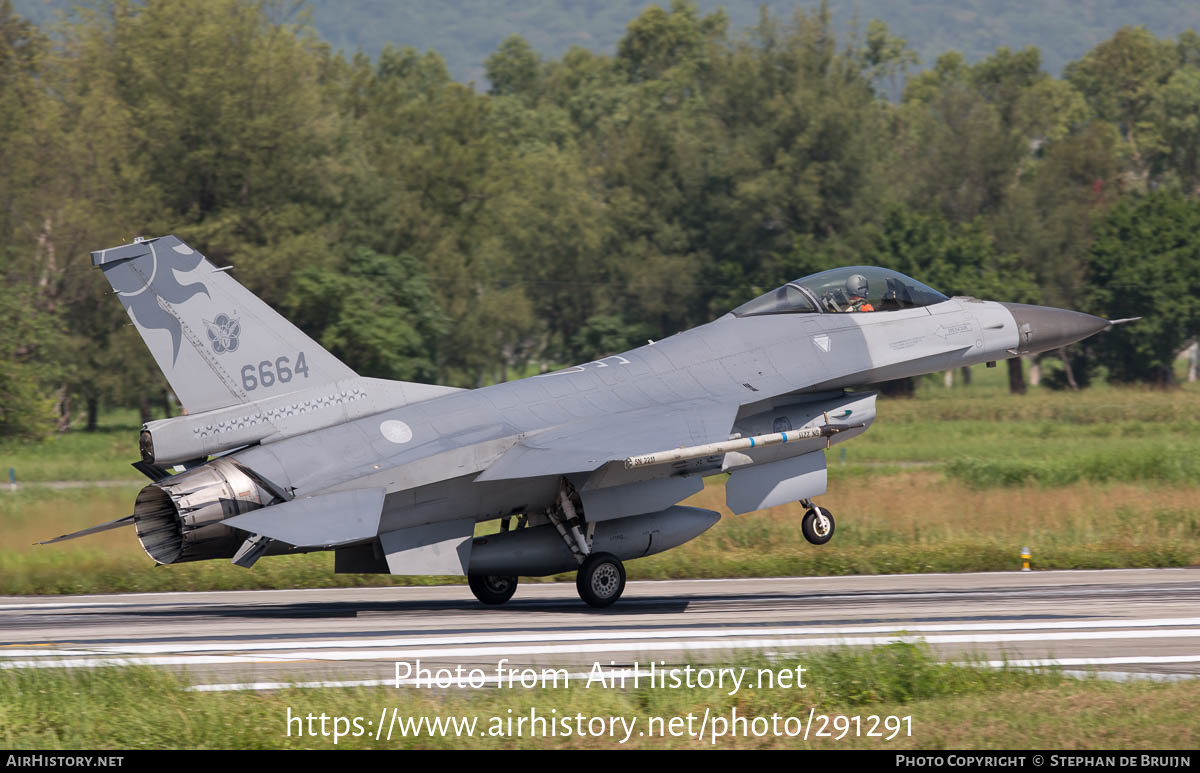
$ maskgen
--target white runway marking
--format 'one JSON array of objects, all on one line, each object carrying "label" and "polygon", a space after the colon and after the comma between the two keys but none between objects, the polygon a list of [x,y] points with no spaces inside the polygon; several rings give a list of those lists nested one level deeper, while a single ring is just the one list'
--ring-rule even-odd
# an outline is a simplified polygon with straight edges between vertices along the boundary
[{"label": "white runway marking", "polygon": [[275,654],[130,657],[86,657],[55,660],[20,660],[0,661],[0,669],[37,668],[77,668],[134,665],[167,666],[225,665],[255,663],[366,661],[374,660],[387,661],[426,659],[445,660],[455,658],[470,659],[540,655],[573,655],[607,653],[636,653],[693,652],[719,650],[751,650],[772,653],[787,649],[846,646],[878,646],[901,641],[924,642],[930,644],[985,644],[1056,641],[1105,640],[1139,640],[1200,637],[1200,629],[1184,629],[1015,633],[983,635],[975,634],[812,637],[808,638],[759,638],[718,641],[704,640],[666,641],[602,641],[603,635],[594,636],[592,643],[542,645],[538,646],[448,647],[345,651],[299,650]]},{"label": "white runway marking", "polygon": [[182,668],[206,681],[275,689],[296,680],[321,680],[321,685],[369,686],[390,673],[393,662],[419,660],[426,669],[462,666],[493,672],[500,657],[513,665],[581,669],[595,660],[625,668],[636,662],[716,661],[813,653],[828,647],[866,647],[901,641],[929,643],[940,659],[969,659],[981,664],[996,658],[1056,668],[1107,669],[1106,674],[1155,670],[1164,679],[1200,674],[1200,569],[1116,570],[924,575],[632,582],[617,614],[593,614],[581,607],[568,584],[529,586],[510,610],[489,610],[472,603],[462,586],[101,594],[52,598],[0,597],[0,669],[61,669],[132,665]]},{"label": "white runway marking", "polygon": [[1200,617],[1075,621],[1077,620],[979,623],[901,624],[858,626],[810,626],[614,631],[599,631],[491,634],[451,636],[424,636],[401,638],[350,638],[306,641],[302,640],[231,642],[195,642],[164,644],[116,644],[56,649],[41,647],[9,648],[0,647],[0,658],[31,657],[81,657],[103,655],[141,655],[216,652],[259,652],[295,650],[426,647],[438,645],[467,645],[508,643],[654,640],[684,638],[724,638],[782,636],[859,636],[869,634],[917,634],[956,631],[1023,631],[1089,629],[1154,628],[1200,625]]},{"label": "white runway marking", "polygon": [[[196,692],[257,691],[294,689],[369,687],[400,687],[417,685],[418,679],[393,680],[368,679],[366,680],[284,681],[193,685],[186,689]],[[983,665],[998,668],[1010,667],[1029,668],[1057,667],[1064,665],[1102,665],[1115,664],[1128,665],[1200,662],[1199,656],[1167,657],[1142,657],[1085,659],[1081,658],[1001,661],[989,661]],[[1063,674],[1077,679],[1097,678],[1119,681],[1176,681],[1199,678],[1196,674],[1167,674],[1128,672],[1063,670]],[[631,669],[605,671],[607,679],[631,679],[637,674]],[[468,689],[475,689],[469,678],[442,680],[447,686]],[[499,675],[487,674],[482,678],[476,677],[475,684],[494,685],[505,678]],[[573,682],[589,679],[590,672],[568,672],[567,679]],[[645,670],[639,675],[645,679]],[[668,672],[676,669],[667,667]],[[715,665],[710,668],[721,668]]]},{"label": "white runway marking", "polygon": [[[945,599],[956,600],[968,595],[973,598],[994,597],[998,598],[1007,597],[1018,591],[1030,594],[1031,603],[1041,603],[1038,595],[1063,593],[1063,589],[1044,586],[1025,587],[1016,586],[975,589],[967,591],[915,590],[895,591],[853,590],[840,593],[829,590],[813,591],[823,601],[850,600],[862,602],[876,600]],[[99,601],[90,603],[78,602],[65,603],[0,605],[0,611],[45,610],[80,608],[111,608],[164,606],[147,602]],[[701,604],[728,599],[694,598],[684,595],[677,595],[669,598],[657,597],[623,596],[621,602],[623,607],[652,606],[674,603]],[[168,605],[175,609],[195,607],[197,612],[214,605],[234,606],[243,603],[241,599],[224,601],[172,603]],[[775,603],[791,600],[797,592],[767,593],[755,596],[754,601],[760,603]],[[520,601],[537,603],[575,605],[578,599],[571,598],[526,596]],[[331,600],[307,600],[301,597],[290,601],[296,604],[343,605],[357,603],[364,603],[364,599]],[[1111,596],[1124,597],[1129,594],[1128,588],[1088,588],[1088,596]],[[439,603],[458,604],[466,601],[465,597],[448,597],[433,601],[423,599],[421,603]],[[390,598],[368,603],[395,603],[399,605],[411,601],[403,598]],[[1167,593],[1175,589],[1169,587],[1145,586],[1139,590],[1156,590]],[[288,590],[261,590],[236,593],[296,593]],[[707,582],[707,579],[681,582]],[[725,583],[739,580],[719,580]],[[447,586],[430,586],[437,589]],[[188,593],[180,595],[200,595]]]},{"label": "white runway marking", "polygon": [[[1119,575],[1128,573],[1181,574],[1191,572],[1188,568],[1167,567],[1150,570],[1137,568],[1119,569],[1079,569],[1043,570],[1022,574],[1012,571],[1000,571],[964,573],[920,573],[807,577],[730,578],[675,580],[640,580],[627,582],[627,590],[666,585],[687,585],[760,583],[813,584],[848,584],[861,581],[880,581],[945,577],[952,578],[997,576],[1025,580],[1056,576]],[[248,591],[179,591],[115,594],[94,594],[69,597],[77,599],[94,599],[90,601],[13,603],[0,603],[0,610],[46,609],[152,605],[160,601],[171,601],[181,596],[207,597],[218,596],[236,597],[240,600],[271,594],[293,594],[301,602],[308,596],[328,593],[331,589],[263,589]],[[465,601],[469,596],[466,585],[440,586],[387,586],[337,589],[352,594],[390,595],[387,601],[403,602],[405,591],[461,590],[464,595],[453,599]],[[543,583],[521,586],[529,589],[565,587],[570,584]],[[1028,588],[1023,584],[1008,587],[983,589],[1011,591]],[[644,600],[630,594],[621,603]],[[0,600],[18,600],[22,597],[8,596]],[[138,485],[136,480],[127,485]]]}]

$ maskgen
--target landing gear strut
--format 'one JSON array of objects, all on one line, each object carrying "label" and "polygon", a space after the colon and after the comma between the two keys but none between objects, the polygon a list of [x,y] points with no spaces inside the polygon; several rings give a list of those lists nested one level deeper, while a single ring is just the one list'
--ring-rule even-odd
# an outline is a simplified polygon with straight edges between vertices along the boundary
[{"label": "landing gear strut", "polygon": [[803,518],[801,524],[803,536],[811,543],[815,545],[822,545],[830,541],[835,531],[835,522],[832,514],[829,510],[815,505],[809,500],[803,500],[802,503],[809,507]]},{"label": "landing gear strut", "polygon": [[[543,517],[558,534],[578,565],[576,580],[577,591],[584,602],[595,608],[609,607],[621,597],[626,583],[626,573],[622,561],[613,553],[592,551],[596,524],[585,519],[581,497],[571,483],[563,477],[561,481],[558,497],[552,506],[535,514],[538,519]],[[518,581],[518,577],[469,574],[468,581],[472,592],[481,603],[497,606],[506,602],[514,595]],[[500,532],[509,532],[511,525],[510,518],[502,518]],[[529,524],[529,516],[523,515],[517,525],[518,530]]]},{"label": "landing gear strut", "polygon": [[564,478],[561,483],[557,505],[546,512],[548,517],[579,564],[576,580],[577,591],[584,602],[595,608],[602,608],[613,604],[621,595],[625,586],[626,575],[622,562],[614,554],[592,551],[595,522],[586,522],[581,499],[573,486]]}]

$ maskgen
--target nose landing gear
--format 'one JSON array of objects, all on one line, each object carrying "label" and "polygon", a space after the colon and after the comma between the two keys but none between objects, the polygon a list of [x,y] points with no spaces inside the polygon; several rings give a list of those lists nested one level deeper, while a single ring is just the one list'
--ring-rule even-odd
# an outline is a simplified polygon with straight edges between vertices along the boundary
[{"label": "nose landing gear", "polygon": [[809,508],[803,517],[801,525],[802,532],[806,540],[815,545],[822,545],[830,541],[835,531],[835,523],[832,513],[827,509],[817,506],[807,499],[800,502]]}]

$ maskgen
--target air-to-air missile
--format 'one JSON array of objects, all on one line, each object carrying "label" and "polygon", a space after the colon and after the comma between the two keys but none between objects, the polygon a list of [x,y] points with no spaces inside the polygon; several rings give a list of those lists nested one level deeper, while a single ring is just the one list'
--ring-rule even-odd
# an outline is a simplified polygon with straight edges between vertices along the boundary
[{"label": "air-to-air missile", "polygon": [[736,438],[725,441],[696,446],[684,447],[627,458],[624,463],[627,469],[679,462],[746,450],[784,444],[797,441],[823,438],[828,439],[838,433],[849,429],[862,428],[864,424],[838,426],[827,424],[821,426],[803,429],[786,431],[746,438]]}]

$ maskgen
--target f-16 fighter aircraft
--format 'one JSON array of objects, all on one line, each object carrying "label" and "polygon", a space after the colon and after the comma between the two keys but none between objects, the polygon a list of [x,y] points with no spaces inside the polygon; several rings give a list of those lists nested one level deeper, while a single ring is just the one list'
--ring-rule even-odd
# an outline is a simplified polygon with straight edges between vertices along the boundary
[{"label": "f-16 fighter aircraft", "polygon": [[[865,266],[831,270],[790,282],[707,324],[623,353],[514,382],[470,390],[361,377],[180,239],[166,235],[92,253],[93,264],[104,273],[187,413],[143,425],[137,468],[150,478],[128,516],[50,542],[132,524],[147,554],[160,565],[219,558],[249,569],[262,556],[333,549],[335,572],[467,576],[471,590],[486,605],[510,600],[519,578],[576,571],[578,595],[595,608],[613,604],[626,586],[623,562],[680,546],[716,524],[720,513],[677,504],[702,489],[703,476],[727,472],[726,504],[737,515],[797,500],[806,506],[801,531],[814,545],[828,542],[836,529],[832,513],[812,500],[826,491],[826,448],[864,432],[874,420],[876,392],[861,389],[875,383],[1057,348],[1106,329],[1116,323],[1075,311],[958,297],[952,298],[892,270]],[[499,532],[475,537],[477,523],[499,519]]]}]

